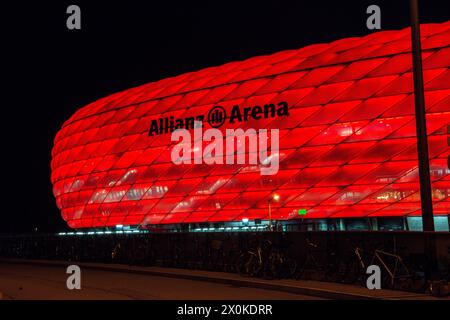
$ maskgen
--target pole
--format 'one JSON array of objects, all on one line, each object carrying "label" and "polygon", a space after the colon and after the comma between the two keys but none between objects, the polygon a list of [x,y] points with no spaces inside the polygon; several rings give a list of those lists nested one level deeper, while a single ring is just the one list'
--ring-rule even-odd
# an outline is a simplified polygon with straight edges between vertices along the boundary
[{"label": "pole", "polygon": [[268,206],[269,220],[269,231],[272,231],[272,224],[271,209],[271,201],[269,198],[268,202]]},{"label": "pole", "polygon": [[430,282],[434,281],[437,276],[437,259],[436,244],[434,236],[434,226],[432,196],[431,187],[427,134],[423,77],[421,49],[419,14],[418,0],[410,0],[411,33],[414,88],[416,127],[419,171],[422,218],[424,235],[424,251],[427,261],[425,272],[426,280]]},{"label": "pole", "polygon": [[414,86],[415,107],[417,144],[419,168],[420,189],[423,229],[423,231],[434,231],[433,211],[431,187],[427,137],[425,107],[423,76],[421,52],[420,30],[418,0],[410,0],[411,31],[412,47],[413,70]]}]

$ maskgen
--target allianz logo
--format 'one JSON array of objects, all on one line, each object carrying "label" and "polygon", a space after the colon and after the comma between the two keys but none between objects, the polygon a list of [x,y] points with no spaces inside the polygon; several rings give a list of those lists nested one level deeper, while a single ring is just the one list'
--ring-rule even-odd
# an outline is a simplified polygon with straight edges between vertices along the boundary
[{"label": "allianz logo", "polygon": [[182,118],[176,118],[173,116],[162,117],[158,119],[152,119],[150,125],[148,136],[152,136],[171,133],[180,129],[192,130],[198,125],[202,126],[205,121],[213,128],[218,128],[227,123],[231,124],[243,122],[246,122],[252,119],[257,120],[278,117],[289,116],[289,105],[285,100],[277,103],[267,103],[262,106],[256,105],[249,107],[242,107],[238,105],[234,105],[229,112],[221,105],[215,105],[209,110],[208,114],[192,115]]}]

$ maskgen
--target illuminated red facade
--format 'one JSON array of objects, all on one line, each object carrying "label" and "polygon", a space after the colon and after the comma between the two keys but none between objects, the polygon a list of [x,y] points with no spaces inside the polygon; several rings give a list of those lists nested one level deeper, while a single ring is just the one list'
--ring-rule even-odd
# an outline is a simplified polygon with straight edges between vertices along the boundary
[{"label": "illuminated red facade", "polygon": [[[280,202],[272,202],[272,218],[279,220],[298,219],[298,209],[306,209],[306,218],[394,217],[420,215],[420,203],[415,132],[412,69],[410,46],[410,28],[399,31],[383,31],[359,38],[347,38],[327,44],[316,44],[297,50],[290,50],[184,74],[120,92],[94,102],[80,109],[66,122],[56,136],[52,153],[52,182],[57,204],[70,227],[77,228],[128,225],[239,221],[244,219],[268,219],[268,199],[274,193],[280,194]],[[217,104],[228,110],[234,105],[247,106],[263,105],[281,101],[289,103],[289,116],[237,122],[234,127],[280,129],[280,169],[276,175],[262,175],[253,165],[208,165],[204,164],[176,165],[171,162],[170,153],[172,146],[169,133],[149,136],[151,120],[167,117],[181,118],[197,114],[206,114]],[[421,25],[429,149],[435,215],[448,215],[450,211],[450,172],[447,166],[449,151],[446,128],[450,121],[450,22],[439,24]]]}]

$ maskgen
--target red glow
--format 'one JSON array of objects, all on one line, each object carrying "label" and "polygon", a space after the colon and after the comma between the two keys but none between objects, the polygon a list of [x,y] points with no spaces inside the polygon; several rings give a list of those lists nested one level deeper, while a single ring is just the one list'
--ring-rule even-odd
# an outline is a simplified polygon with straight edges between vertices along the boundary
[{"label": "red glow", "polygon": [[[74,228],[125,225],[239,221],[243,218],[266,219],[270,194],[280,194],[280,201],[272,204],[272,219],[298,219],[296,209],[307,209],[307,218],[329,218],[404,216],[420,214],[409,30],[399,31],[378,32],[362,38],[351,38],[226,64],[166,79],[114,94],[81,108],[65,123],[55,138],[51,164],[53,191],[63,218]],[[235,104],[246,106],[262,105],[288,101],[290,115],[285,118],[252,119],[245,123],[234,123],[233,127],[280,129],[280,171],[274,176],[262,176],[249,165],[173,165],[170,158],[171,143],[170,134],[151,136],[147,134],[151,120],[171,116],[180,118],[206,113],[217,103],[229,108]],[[433,198],[436,215],[448,215],[450,211],[450,172],[446,165],[449,152],[445,127],[450,121],[450,22],[425,27],[423,35],[423,59]]]}]

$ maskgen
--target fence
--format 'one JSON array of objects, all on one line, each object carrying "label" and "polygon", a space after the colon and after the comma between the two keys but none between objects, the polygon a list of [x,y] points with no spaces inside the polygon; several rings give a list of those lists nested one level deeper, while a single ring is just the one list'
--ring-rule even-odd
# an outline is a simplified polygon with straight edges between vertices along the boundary
[{"label": "fence", "polygon": [[[370,265],[370,258],[376,250],[394,255],[386,258],[386,264],[397,268],[398,262],[404,263],[410,274],[422,274],[431,267],[430,248],[435,248],[436,270],[438,278],[450,280],[450,233],[394,232],[308,232],[202,233],[156,233],[138,234],[70,235],[66,236],[44,235],[0,236],[0,257],[7,258],[60,260],[68,261],[113,263],[184,268],[232,272],[243,272],[255,276],[289,277],[298,278],[299,276],[312,278],[314,273],[304,271],[320,271],[316,278],[342,282],[348,273],[357,273],[354,265],[356,248],[365,254],[365,263]],[[333,272],[334,277],[325,277]],[[349,277],[356,281],[356,277]]]}]

